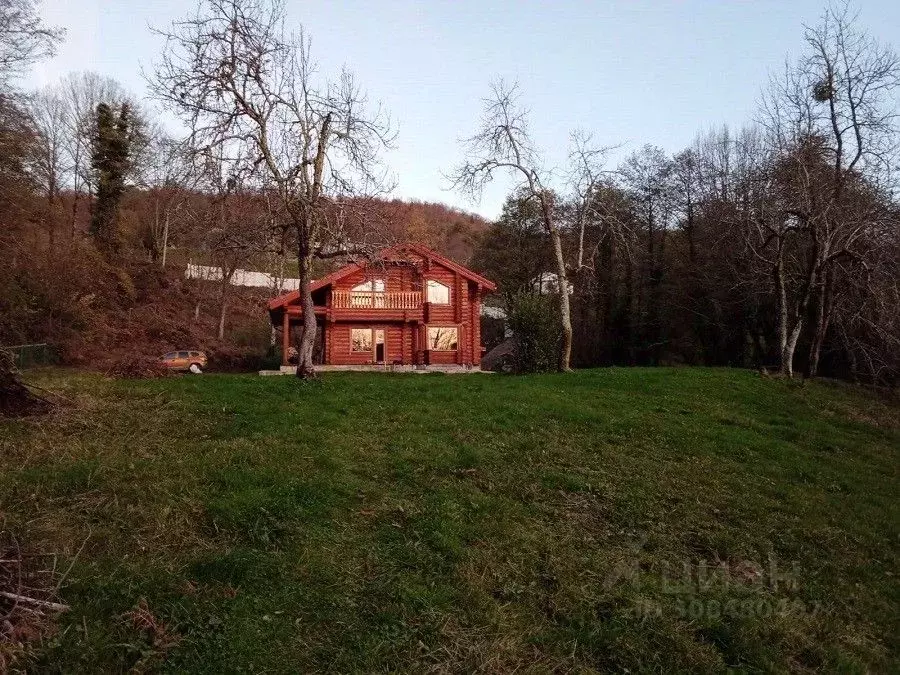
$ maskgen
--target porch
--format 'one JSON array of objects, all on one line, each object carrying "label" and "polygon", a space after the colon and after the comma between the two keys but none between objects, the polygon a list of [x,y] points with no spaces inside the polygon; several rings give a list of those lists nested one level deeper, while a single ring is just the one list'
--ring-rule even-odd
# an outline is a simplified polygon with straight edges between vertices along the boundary
[{"label": "porch", "polygon": [[331,307],[338,309],[371,309],[404,310],[420,309],[423,304],[423,293],[419,291],[387,292],[334,290],[331,295]]}]

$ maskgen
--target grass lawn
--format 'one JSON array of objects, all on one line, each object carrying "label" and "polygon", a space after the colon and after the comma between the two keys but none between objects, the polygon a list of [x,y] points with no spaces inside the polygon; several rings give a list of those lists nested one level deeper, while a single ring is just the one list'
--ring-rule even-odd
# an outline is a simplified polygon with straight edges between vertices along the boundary
[{"label": "grass lawn", "polygon": [[294,671],[725,670],[893,670],[900,666],[898,457],[900,450],[900,409],[852,386],[767,380],[749,371],[663,368],[598,370],[530,377],[330,374],[309,385],[288,377],[207,375],[150,381],[111,381],[95,375],[46,370],[36,381],[72,399],[71,407],[39,421],[0,421],[0,515],[31,550],[58,551],[63,571],[76,560],[59,593],[72,610],[60,616],[56,633],[33,647],[31,667],[40,670]]}]

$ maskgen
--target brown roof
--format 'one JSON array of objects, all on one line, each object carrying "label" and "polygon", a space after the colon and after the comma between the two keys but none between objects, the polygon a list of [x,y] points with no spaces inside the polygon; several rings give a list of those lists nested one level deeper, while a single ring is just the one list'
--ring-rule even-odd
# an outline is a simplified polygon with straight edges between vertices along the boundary
[{"label": "brown roof", "polygon": [[[377,257],[381,259],[388,259],[394,255],[405,251],[417,253],[422,256],[450,269],[490,291],[496,291],[496,285],[486,278],[453,261],[421,244],[413,243],[405,243],[386,248],[379,252]],[[309,287],[312,292],[328,286],[341,279],[364,268],[370,261],[363,259],[345,266],[319,280],[313,281]],[[300,297],[300,290],[295,290],[271,299],[268,303],[269,310],[275,310],[298,301]]]}]

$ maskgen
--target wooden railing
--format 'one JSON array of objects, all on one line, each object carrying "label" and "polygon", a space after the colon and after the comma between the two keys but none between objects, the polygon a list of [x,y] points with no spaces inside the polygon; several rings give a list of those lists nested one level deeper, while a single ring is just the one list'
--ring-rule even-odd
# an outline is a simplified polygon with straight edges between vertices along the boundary
[{"label": "wooden railing", "polygon": [[417,291],[397,292],[342,291],[334,290],[332,296],[332,307],[343,309],[418,309],[422,303],[422,293]]}]

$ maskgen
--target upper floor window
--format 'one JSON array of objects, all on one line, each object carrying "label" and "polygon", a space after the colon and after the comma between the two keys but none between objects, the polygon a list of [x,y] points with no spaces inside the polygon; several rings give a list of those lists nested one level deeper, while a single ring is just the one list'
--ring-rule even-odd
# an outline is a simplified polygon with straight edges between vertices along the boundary
[{"label": "upper floor window", "polygon": [[427,280],[427,302],[437,304],[450,304],[450,288],[447,286],[435,280]]},{"label": "upper floor window", "polygon": [[383,279],[372,279],[358,284],[352,288],[350,295],[350,302],[349,306],[353,308],[381,308],[385,306],[385,283]]},{"label": "upper floor window", "polygon": [[374,279],[372,280],[368,280],[357,285],[352,288],[353,292],[383,293],[385,290],[385,283],[383,279]]}]

